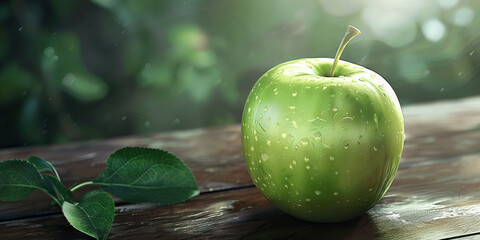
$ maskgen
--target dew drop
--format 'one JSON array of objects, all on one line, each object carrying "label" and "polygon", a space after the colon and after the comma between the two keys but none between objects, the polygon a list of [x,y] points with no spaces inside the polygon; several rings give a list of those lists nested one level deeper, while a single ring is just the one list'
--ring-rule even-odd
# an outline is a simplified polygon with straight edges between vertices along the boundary
[{"label": "dew drop", "polygon": [[309,140],[305,138],[301,139],[301,142],[302,146],[307,146],[309,144]]},{"label": "dew drop", "polygon": [[370,193],[373,189],[371,188],[369,189]]},{"label": "dew drop", "polygon": [[328,89],[327,88],[327,86],[325,86],[321,89],[324,90]]},{"label": "dew drop", "polygon": [[321,191],[317,190],[313,191],[315,192],[315,195],[320,195],[321,193]]},{"label": "dew drop", "polygon": [[270,146],[271,145],[271,141],[269,140],[268,139],[266,143],[268,143],[266,144]]},{"label": "dew drop", "polygon": [[373,147],[374,151],[378,151],[378,150],[375,146]]},{"label": "dew drop", "polygon": [[295,110],[296,108],[296,106],[292,105],[288,107],[292,110]]},{"label": "dew drop", "polygon": [[308,157],[304,157],[304,161],[307,162],[309,162],[310,159]]},{"label": "dew drop", "polygon": [[330,159],[332,162],[335,158],[331,156],[330,155]]},{"label": "dew drop", "polygon": [[306,198],[306,199],[304,200],[308,202],[312,200],[308,198]]},{"label": "dew drop", "polygon": [[249,107],[247,111],[250,112],[251,112],[251,108]]},{"label": "dew drop", "polygon": [[333,172],[337,175],[340,173],[337,171]]},{"label": "dew drop", "polygon": [[338,110],[338,109],[334,107],[335,108],[332,108],[333,113],[334,112],[337,112]]},{"label": "dew drop", "polygon": [[350,148],[349,147],[349,144],[345,144],[344,147],[346,149]]},{"label": "dew drop", "polygon": [[288,148],[287,144],[286,146],[285,144],[284,149],[287,150]]},{"label": "dew drop", "polygon": [[251,150],[252,151],[254,151],[254,147],[252,145]]},{"label": "dew drop", "polygon": [[269,155],[267,154],[261,154],[261,157],[263,161],[265,161],[269,159]]},{"label": "dew drop", "polygon": [[281,134],[283,139],[286,139],[287,138],[287,134],[285,133],[283,133]]},{"label": "dew drop", "polygon": [[296,97],[297,96],[297,92],[292,92],[292,97]]},{"label": "dew drop", "polygon": [[293,166],[291,165],[288,166],[290,167],[288,168],[293,169]]},{"label": "dew drop", "polygon": [[259,117],[261,120],[263,118],[263,114],[260,114]]},{"label": "dew drop", "polygon": [[337,196],[338,194],[338,192],[334,192],[334,195]]},{"label": "dew drop", "polygon": [[294,165],[296,165],[296,161],[294,159],[292,163]]},{"label": "dew drop", "polygon": [[306,169],[309,170],[310,169],[310,165],[306,165]]},{"label": "dew drop", "polygon": [[278,121],[275,125],[276,128],[279,128],[279,124]]},{"label": "dew drop", "polygon": [[265,106],[264,111],[265,112],[267,112],[268,108],[268,106]]}]

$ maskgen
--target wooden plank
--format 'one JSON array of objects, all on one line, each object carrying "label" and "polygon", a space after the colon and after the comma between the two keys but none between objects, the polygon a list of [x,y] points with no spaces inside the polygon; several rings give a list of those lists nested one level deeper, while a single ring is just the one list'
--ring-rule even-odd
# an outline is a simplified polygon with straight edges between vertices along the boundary
[{"label": "wooden plank", "polygon": [[[116,150],[126,146],[144,146],[164,149],[171,152],[186,162],[193,172],[196,178],[201,192],[206,192],[253,185],[246,169],[240,149],[240,135],[239,126],[234,125],[218,128],[202,129],[158,134],[144,137],[137,136],[109,140],[36,147],[22,148],[0,151],[0,159],[25,159],[34,154],[52,162],[59,172],[60,177],[67,187],[75,184],[93,179],[104,169],[108,156]],[[0,207],[0,221],[21,218],[26,216],[50,214],[59,212],[58,207],[50,205],[50,198],[39,191],[21,201],[17,202],[1,202]],[[94,188],[79,189],[77,197]],[[116,199],[116,203],[124,203],[120,200]]]},{"label": "wooden plank", "polygon": [[[394,184],[386,196],[373,208],[367,213],[356,219],[344,223],[334,224],[320,224],[301,221],[280,212],[265,200],[255,187],[203,194],[183,204],[162,207],[149,204],[130,205],[118,207],[114,225],[109,239],[128,239],[132,238],[151,239],[157,238],[170,239],[215,238],[226,239],[230,238],[255,239],[326,239],[337,238],[390,239],[438,239],[476,233],[480,232],[480,153],[400,169]],[[0,223],[0,236],[10,239],[29,237],[42,238],[81,237],[73,231],[61,214],[50,216]]]},{"label": "wooden plank", "polygon": [[[472,166],[479,159],[474,153],[480,153],[480,97],[457,101],[411,106],[404,109],[407,137],[401,167],[393,186],[381,203],[370,211],[379,215],[379,222],[374,225],[383,225],[381,235],[372,230],[372,236],[391,236],[389,232],[395,233],[394,220],[399,213],[403,220],[422,225],[435,226],[413,221],[419,201],[434,201],[451,196],[466,196],[451,201],[449,204],[436,209],[420,210],[434,213],[444,209],[445,216],[462,214],[454,211],[466,211],[470,216],[446,217],[427,222],[449,221],[453,219],[462,226],[449,224],[460,229],[467,227],[472,234],[480,229],[474,224],[469,224],[465,221],[480,221],[474,205],[479,203],[471,200],[479,196],[471,193],[469,189],[478,191],[478,183],[479,169],[477,165]],[[54,162],[68,183],[92,178],[103,169],[105,160],[110,153],[123,146],[146,146],[164,148],[183,158],[195,173],[203,192],[247,186],[251,185],[240,153],[239,126],[229,126],[220,128],[159,134],[147,137],[131,137],[102,141],[52,146],[5,150],[0,152],[0,159],[17,157],[24,158],[32,154],[38,155]],[[52,231],[75,233],[69,230],[57,229],[64,228],[61,215],[56,215],[58,211],[43,205],[37,205],[38,196],[33,196],[29,202],[7,203],[0,204],[0,217],[5,216],[3,226],[9,226],[0,236],[14,232],[17,227],[29,228],[28,222],[35,223],[36,219],[24,219],[17,221],[5,221],[12,218],[25,218],[36,214],[41,219],[51,221],[57,227]],[[250,227],[242,230],[247,232],[259,221],[263,224],[280,213],[267,203],[262,207],[257,209],[251,214],[270,208],[274,215],[266,214],[264,220],[245,220],[244,225]],[[227,192],[205,194],[185,204],[167,207],[157,207],[168,212],[170,208],[177,209],[188,208],[190,202],[205,198],[210,204],[218,200],[207,197]],[[423,182],[423,175],[436,174],[443,177],[439,180]],[[469,156],[474,160],[467,161],[469,165],[459,170],[458,166],[462,165],[457,160]],[[130,214],[130,205],[125,205],[122,214]],[[260,195],[247,193],[246,197],[263,199]],[[429,171],[438,164],[443,164],[444,169],[439,168],[434,172]],[[458,175],[470,171],[466,178],[458,178]],[[398,208],[383,211],[376,208],[387,209],[392,205]],[[202,214],[200,206],[195,214]],[[369,226],[370,220],[360,225]],[[156,218],[156,213],[152,212],[152,218]],[[280,226],[279,232],[286,234]],[[301,222],[300,229],[306,223]],[[45,225],[38,225],[40,230]],[[231,198],[237,201],[240,197]],[[124,224],[116,220],[116,224]],[[236,191],[229,191],[235,195]],[[46,231],[39,230],[40,234]],[[418,174],[415,169],[420,169]],[[230,217],[235,218],[235,213]],[[449,164],[457,166],[453,168]]]}]

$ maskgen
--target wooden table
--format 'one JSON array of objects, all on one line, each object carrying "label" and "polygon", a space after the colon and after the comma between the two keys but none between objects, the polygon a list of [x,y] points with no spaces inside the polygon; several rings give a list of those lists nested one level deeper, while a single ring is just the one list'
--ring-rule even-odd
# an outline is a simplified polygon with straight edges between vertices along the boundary
[{"label": "wooden table", "polygon": [[[110,235],[110,239],[202,239],[206,238],[225,239],[321,239],[342,238],[365,239],[431,239],[468,237],[480,239],[480,96],[465,99],[408,106],[404,108],[406,131],[406,142],[400,166],[394,182],[385,196],[377,205],[359,218],[339,224],[318,224],[301,221],[282,213],[268,202],[253,185],[247,172],[241,152],[240,129],[239,125],[156,134],[149,136],[136,136],[114,139],[46,146],[9,149],[0,151],[0,159],[26,158],[32,154],[53,162],[67,186],[95,178],[104,168],[107,157],[117,149],[126,146],[144,146],[168,150],[186,162],[193,172],[201,190],[200,195],[181,204],[170,206],[159,206],[152,204],[128,204],[116,198],[116,215]],[[80,239],[89,237],[71,228],[58,207],[49,205],[50,199],[38,191],[26,199],[14,203],[0,202],[0,239]],[[77,198],[92,188],[78,190]]]}]

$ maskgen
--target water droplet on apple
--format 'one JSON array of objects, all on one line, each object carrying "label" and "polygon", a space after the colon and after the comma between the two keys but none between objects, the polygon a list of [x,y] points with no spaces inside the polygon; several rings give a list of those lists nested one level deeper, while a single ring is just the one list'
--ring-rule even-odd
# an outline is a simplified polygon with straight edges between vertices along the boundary
[{"label": "water droplet on apple", "polygon": [[338,192],[334,192],[333,196],[334,195],[337,196],[338,194]]},{"label": "water droplet on apple", "polygon": [[342,86],[342,84],[340,83],[338,84],[336,85],[338,86]]},{"label": "water droplet on apple", "polygon": [[266,145],[271,145],[271,141],[269,140],[268,139],[266,143],[268,144]]},{"label": "water droplet on apple", "polygon": [[294,148],[295,151],[297,151],[299,147],[298,145],[295,145]]},{"label": "water droplet on apple", "polygon": [[306,199],[304,200],[308,202],[312,200],[308,198],[306,198]]},{"label": "water droplet on apple", "polygon": [[277,128],[279,128],[279,126],[280,126],[278,122],[275,124],[276,129]]},{"label": "water droplet on apple", "polygon": [[263,114],[259,114],[259,118],[262,119],[263,118]]},{"label": "water droplet on apple", "polygon": [[281,70],[278,71],[276,72],[280,74],[284,72],[284,70],[283,69],[279,69]]},{"label": "water droplet on apple", "polygon": [[361,78],[358,80],[363,82],[368,80],[364,78]]},{"label": "water droplet on apple", "polygon": [[286,139],[287,135],[286,133],[283,133],[281,134],[283,139]]},{"label": "water droplet on apple", "polygon": [[268,110],[268,106],[265,106],[264,111],[265,112],[269,111]]},{"label": "water droplet on apple", "polygon": [[288,146],[286,144],[284,147],[285,150],[288,150]]},{"label": "water droplet on apple", "polygon": [[330,159],[332,162],[335,158],[331,156],[330,155]]},{"label": "water droplet on apple", "polygon": [[249,107],[247,110],[247,112],[251,112],[251,108]]},{"label": "water droplet on apple", "polygon": [[334,112],[337,112],[338,110],[338,109],[334,107],[335,108],[332,108],[333,113]]},{"label": "water droplet on apple", "polygon": [[306,165],[306,169],[309,170],[310,169],[310,165]]},{"label": "water droplet on apple", "polygon": [[310,89],[312,87],[308,85],[304,87],[307,89]]},{"label": "water droplet on apple", "polygon": [[294,105],[288,107],[292,110],[296,109],[296,106],[292,106]]},{"label": "water droplet on apple", "polygon": [[374,151],[378,151],[378,150],[374,145],[373,147]]},{"label": "water droplet on apple", "polygon": [[301,138],[301,142],[302,146],[307,146],[309,144],[309,140],[307,138],[303,138],[302,140]]},{"label": "water droplet on apple", "polygon": [[263,161],[267,161],[269,159],[269,155],[267,154],[261,154],[261,157]]},{"label": "water droplet on apple", "polygon": [[310,160],[308,157],[304,157],[304,161],[307,162]]},{"label": "water droplet on apple", "polygon": [[349,144],[345,144],[344,147],[346,149],[350,148],[349,147]]},{"label": "water droplet on apple", "polygon": [[252,145],[251,150],[252,151],[254,151],[254,147]]},{"label": "water droplet on apple", "polygon": [[321,132],[317,131],[314,135],[313,140],[317,142],[320,142],[321,140],[321,134],[322,136]]},{"label": "water droplet on apple", "polygon": [[292,97],[296,97],[297,96],[297,92],[292,92]]},{"label": "water droplet on apple", "polygon": [[314,191],[315,195],[320,195],[321,193],[321,191],[317,190]]},{"label": "water droplet on apple", "polygon": [[321,89],[324,90],[328,89],[327,88],[327,86],[325,86]]},{"label": "water droplet on apple", "polygon": [[340,173],[337,171],[333,172],[337,175]]},{"label": "water droplet on apple", "polygon": [[288,168],[293,169],[293,166],[291,165],[288,166],[290,167]]},{"label": "water droplet on apple", "polygon": [[296,161],[294,159],[292,163],[294,165],[296,165]]}]

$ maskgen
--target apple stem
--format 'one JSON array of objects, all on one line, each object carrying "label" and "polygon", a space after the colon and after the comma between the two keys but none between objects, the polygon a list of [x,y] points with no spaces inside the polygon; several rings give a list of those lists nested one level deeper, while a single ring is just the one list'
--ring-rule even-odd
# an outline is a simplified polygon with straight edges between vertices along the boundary
[{"label": "apple stem", "polygon": [[360,30],[350,25],[349,25],[346,33],[342,40],[342,41],[336,53],[334,61],[329,75],[332,77],[334,76],[334,72],[341,55],[343,51],[346,46],[350,41],[352,38],[360,34],[361,33]]}]

